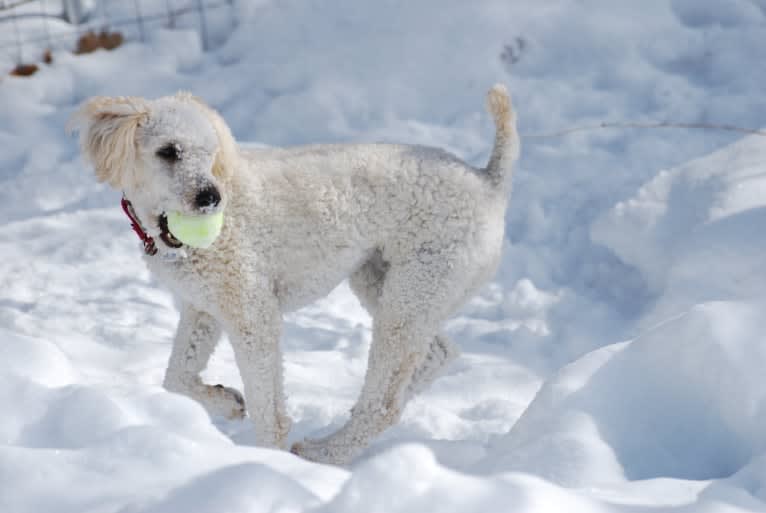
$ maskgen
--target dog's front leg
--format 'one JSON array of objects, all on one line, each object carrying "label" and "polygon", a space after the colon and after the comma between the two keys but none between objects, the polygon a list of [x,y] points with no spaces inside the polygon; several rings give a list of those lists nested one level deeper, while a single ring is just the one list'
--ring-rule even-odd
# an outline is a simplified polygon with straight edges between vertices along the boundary
[{"label": "dog's front leg", "polygon": [[189,304],[182,304],[179,322],[163,384],[167,390],[185,395],[194,399],[201,403],[212,416],[220,415],[229,418],[243,418],[245,413],[244,401],[241,394],[235,389],[219,385],[211,386],[202,382],[200,374],[205,368],[221,335],[221,326],[212,316],[193,307]]},{"label": "dog's front leg", "polygon": [[270,291],[254,289],[246,290],[241,282],[235,291],[229,290],[229,295],[224,314],[226,327],[234,350],[235,358],[244,386],[245,397],[248,411],[255,424],[257,443],[262,446],[284,448],[291,423],[286,413],[283,386],[283,365],[280,343],[282,324],[282,317],[278,302]]}]

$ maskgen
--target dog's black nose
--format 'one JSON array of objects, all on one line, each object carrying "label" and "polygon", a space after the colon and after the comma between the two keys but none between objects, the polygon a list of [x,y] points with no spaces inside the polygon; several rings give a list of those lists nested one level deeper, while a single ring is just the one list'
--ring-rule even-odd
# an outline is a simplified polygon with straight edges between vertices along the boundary
[{"label": "dog's black nose", "polygon": [[217,188],[213,186],[209,186],[199,192],[195,198],[195,205],[199,208],[210,207],[214,207],[218,205],[221,201],[221,197],[219,192]]}]

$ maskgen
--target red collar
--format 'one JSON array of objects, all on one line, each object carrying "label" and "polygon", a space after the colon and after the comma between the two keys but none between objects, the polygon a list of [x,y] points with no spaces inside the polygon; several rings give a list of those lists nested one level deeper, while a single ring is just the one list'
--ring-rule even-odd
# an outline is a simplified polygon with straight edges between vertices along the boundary
[{"label": "red collar", "polygon": [[146,233],[136,215],[131,203],[127,198],[123,196],[121,204],[123,210],[130,220],[132,228],[143,243],[145,253],[148,255],[155,255],[158,251],[153,238]]},{"label": "red collar", "polygon": [[[130,201],[124,195],[120,203],[123,210],[130,220],[132,228],[142,242],[146,254],[152,256],[156,254],[158,250],[153,238],[144,230],[136,214]],[[161,231],[160,236],[161,240],[167,245],[172,248],[180,248],[183,244],[174,237],[168,230],[166,217],[163,215],[160,219],[160,227]]]}]

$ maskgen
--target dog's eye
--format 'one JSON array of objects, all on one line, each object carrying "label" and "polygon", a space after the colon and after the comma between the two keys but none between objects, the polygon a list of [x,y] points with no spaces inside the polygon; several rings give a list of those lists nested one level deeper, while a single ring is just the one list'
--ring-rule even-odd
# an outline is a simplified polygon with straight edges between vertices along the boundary
[{"label": "dog's eye", "polygon": [[175,162],[180,160],[182,151],[181,147],[176,143],[171,143],[164,146],[157,150],[156,155],[162,159],[169,162]]}]

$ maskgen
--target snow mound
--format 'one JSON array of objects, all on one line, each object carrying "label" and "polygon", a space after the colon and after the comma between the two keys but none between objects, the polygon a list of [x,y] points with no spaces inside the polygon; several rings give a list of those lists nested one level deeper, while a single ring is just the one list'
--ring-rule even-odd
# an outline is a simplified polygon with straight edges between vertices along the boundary
[{"label": "snow mound", "polygon": [[494,469],[531,471],[548,479],[571,486],[584,486],[621,478],[636,480],[663,476],[687,479],[712,479],[733,475],[766,449],[766,383],[763,379],[763,370],[766,366],[766,347],[761,330],[761,309],[744,303],[720,302],[696,306],[687,313],[661,325],[633,341],[604,347],[563,368],[557,376],[546,383],[511,431],[495,445],[500,455],[493,456],[491,464]]},{"label": "snow mound", "polygon": [[53,343],[43,340],[15,333],[6,329],[0,328],[0,375],[28,380],[36,385],[49,386],[61,386],[75,382],[79,376],[64,352]]},{"label": "snow mound", "polygon": [[512,511],[520,513],[546,511],[596,511],[598,507],[595,502],[531,476],[523,475],[500,475],[488,479],[462,474],[448,469],[438,464],[433,454],[427,449],[418,445],[401,445],[358,467],[334,499],[318,509],[315,513],[355,513],[361,511],[377,513],[436,511],[447,513],[460,513],[468,511]]},{"label": "snow mound", "polygon": [[766,241],[760,228],[766,223],[766,174],[763,169],[766,158],[766,138],[758,136],[751,136],[712,154],[671,170],[663,171],[638,190],[634,197],[617,204],[595,222],[591,230],[592,239],[610,249],[623,261],[639,270],[650,293],[656,300],[643,320],[645,326],[680,313],[699,302],[721,299],[746,300],[765,296],[766,278],[763,256],[766,251]]}]

